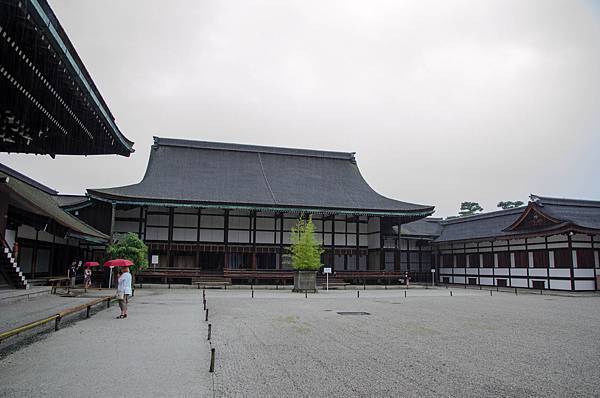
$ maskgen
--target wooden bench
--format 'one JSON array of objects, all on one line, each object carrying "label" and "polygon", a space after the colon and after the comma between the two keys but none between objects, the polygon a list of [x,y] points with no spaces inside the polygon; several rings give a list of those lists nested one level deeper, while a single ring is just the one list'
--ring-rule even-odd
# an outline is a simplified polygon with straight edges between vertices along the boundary
[{"label": "wooden bench", "polygon": [[68,292],[69,291],[70,283],[70,279],[67,277],[60,277],[56,278],[48,278],[47,280],[47,284],[51,286],[52,286],[51,291],[52,294],[56,294],[57,287],[66,287]]}]

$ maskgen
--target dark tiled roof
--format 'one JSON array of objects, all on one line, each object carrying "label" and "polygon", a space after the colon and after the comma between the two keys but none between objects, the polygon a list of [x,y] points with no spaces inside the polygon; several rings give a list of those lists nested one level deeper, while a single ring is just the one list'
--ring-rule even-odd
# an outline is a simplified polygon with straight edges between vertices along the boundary
[{"label": "dark tiled roof", "polygon": [[42,184],[5,165],[0,163],[0,172],[1,172],[13,178],[15,178],[27,184],[48,194],[53,195],[57,195],[58,193],[57,191]]},{"label": "dark tiled roof", "polygon": [[84,195],[66,195],[60,194],[54,196],[54,199],[58,204],[61,208],[69,207],[79,205],[89,201],[88,197]]},{"label": "dark tiled roof", "polygon": [[441,218],[437,218],[427,217],[429,218],[422,219],[401,225],[401,234],[404,236],[415,236],[432,237],[436,237],[440,235],[442,230],[441,224],[442,220]]},{"label": "dark tiled roof", "polygon": [[434,207],[403,202],[387,198],[375,192],[363,178],[355,161],[354,153],[322,151],[194,141],[173,139],[156,138],[145,175],[140,183],[122,187],[103,189],[89,189],[88,193],[93,197],[108,200],[140,202],[144,201],[174,203],[233,205],[271,208],[320,209],[365,212],[377,212],[420,217],[431,214]]},{"label": "dark tiled roof", "polygon": [[587,229],[600,229],[600,201],[551,198],[532,195],[530,205],[534,206],[539,211],[557,220],[558,224],[546,226],[542,228],[523,230],[525,229],[507,230],[524,212],[527,206],[481,214],[473,216],[446,220],[441,223],[442,231],[436,242],[474,240],[485,238],[502,237],[539,233],[540,234],[550,233],[555,230],[571,226]]},{"label": "dark tiled roof", "polygon": [[532,196],[540,205],[540,210],[552,217],[560,220],[572,223],[583,228],[600,229],[600,201],[573,199],[551,198],[546,197]]},{"label": "dark tiled roof", "polygon": [[47,192],[50,189],[40,184],[32,184],[30,179],[11,169],[4,167],[0,172],[0,178],[4,178],[8,177],[8,181],[2,184],[2,188],[7,190],[12,200],[21,204],[29,210],[46,217],[50,218],[67,229],[72,236],[97,242],[107,242],[110,238],[101,232],[93,228],[61,209],[55,199],[55,191]]}]

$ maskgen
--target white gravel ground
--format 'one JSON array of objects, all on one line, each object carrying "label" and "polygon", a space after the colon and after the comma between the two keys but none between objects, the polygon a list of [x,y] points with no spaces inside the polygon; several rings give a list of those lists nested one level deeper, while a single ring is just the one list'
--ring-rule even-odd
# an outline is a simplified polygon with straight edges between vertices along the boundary
[{"label": "white gravel ground", "polygon": [[[79,322],[9,355],[0,362],[0,396],[205,396],[302,397],[443,396],[470,397],[493,396],[597,396],[600,385],[600,297],[557,297],[503,293],[457,289],[451,298],[447,289],[409,290],[406,299],[402,290],[362,290],[358,299],[354,290],[322,292],[307,297],[287,291],[256,290],[254,300],[248,290],[206,290],[210,321],[213,327],[212,346],[216,348],[216,370],[213,376],[208,373],[209,355],[201,290],[180,289],[138,290],[130,306],[131,317],[125,320],[115,320],[116,308],[100,312],[89,320]],[[370,315],[338,315],[339,311],[366,311]]]}]

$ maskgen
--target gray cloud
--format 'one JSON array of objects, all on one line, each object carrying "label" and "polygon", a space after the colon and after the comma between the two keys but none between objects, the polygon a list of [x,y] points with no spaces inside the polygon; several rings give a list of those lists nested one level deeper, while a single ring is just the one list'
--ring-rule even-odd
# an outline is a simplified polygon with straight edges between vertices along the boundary
[{"label": "gray cloud", "polygon": [[82,193],[86,187],[107,187],[137,182],[143,176],[152,135],[270,145],[356,151],[361,170],[372,186],[382,193],[398,199],[436,205],[440,216],[455,213],[461,200],[479,201],[486,210],[494,210],[497,200],[524,199],[532,192],[547,195],[600,198],[598,161],[600,138],[600,7],[588,1],[378,1],[374,2],[336,1],[107,1],[55,0],[50,2],[127,137],[135,141],[136,153],[129,159],[111,156],[50,158],[0,154],[1,161],[64,192]]}]

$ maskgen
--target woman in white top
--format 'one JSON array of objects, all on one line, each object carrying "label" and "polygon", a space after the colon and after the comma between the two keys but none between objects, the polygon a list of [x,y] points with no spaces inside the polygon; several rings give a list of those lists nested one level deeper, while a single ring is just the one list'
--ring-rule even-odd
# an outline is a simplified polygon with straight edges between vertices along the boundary
[{"label": "woman in white top", "polygon": [[121,319],[127,317],[127,308],[128,298],[132,293],[132,278],[128,267],[122,267],[122,272],[118,279],[117,293],[121,314],[116,318]]}]

